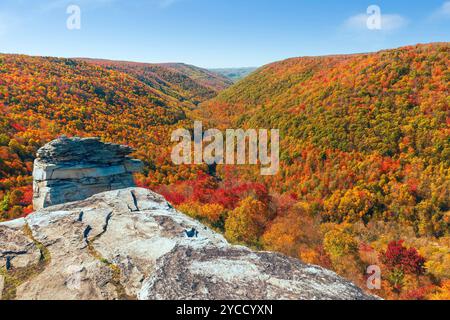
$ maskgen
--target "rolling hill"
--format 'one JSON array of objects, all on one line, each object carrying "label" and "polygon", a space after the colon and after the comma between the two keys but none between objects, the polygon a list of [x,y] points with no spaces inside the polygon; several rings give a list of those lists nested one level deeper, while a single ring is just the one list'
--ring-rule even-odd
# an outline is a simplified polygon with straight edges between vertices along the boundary
[{"label": "rolling hill", "polygon": [[81,59],[81,60],[98,65],[110,70],[114,70],[125,73],[135,78],[151,87],[160,91],[181,101],[187,101],[197,105],[216,96],[221,91],[232,85],[232,81],[227,78],[204,69],[193,66],[180,63],[152,64],[130,62],[87,59]]},{"label": "rolling hill", "polygon": [[[408,247],[417,247],[426,258],[429,278],[412,278],[405,273],[398,277],[398,289],[386,290],[382,296],[407,298],[415,294],[422,297],[426,296],[430,279],[449,279],[450,274],[441,270],[450,270],[449,252],[450,210],[450,107],[450,45],[446,43],[413,46],[367,54],[295,58],[273,63],[263,67],[201,106],[199,116],[212,127],[227,128],[279,128],[281,133],[281,169],[278,175],[266,178],[260,177],[257,170],[243,167],[232,175],[236,179],[259,182],[267,186],[278,208],[273,219],[260,230],[258,243],[266,249],[277,250],[322,265],[326,262],[319,258],[325,255],[334,269],[357,282],[366,266],[372,264],[383,265],[382,255],[390,241],[404,240]],[[386,288],[392,288],[394,281],[386,276]],[[243,230],[236,239],[245,239]]]},{"label": "rolling hill", "polygon": [[[411,224],[417,233],[424,235],[442,236],[448,232],[450,167],[449,121],[450,87],[450,44],[434,44],[409,47],[369,54],[341,56],[295,58],[271,64],[260,69],[238,84],[223,92],[216,98],[203,104],[201,110],[201,116],[212,125],[222,127],[279,128],[282,136],[281,151],[283,171],[277,181],[269,181],[279,191],[287,190],[308,201],[320,199],[326,202],[355,189],[359,192],[367,191],[374,197],[368,207],[355,215],[338,213],[337,207],[330,206],[330,210],[324,210],[324,220],[336,222],[368,221],[376,217],[382,219],[400,219]],[[398,204],[400,196],[410,200]]]}]

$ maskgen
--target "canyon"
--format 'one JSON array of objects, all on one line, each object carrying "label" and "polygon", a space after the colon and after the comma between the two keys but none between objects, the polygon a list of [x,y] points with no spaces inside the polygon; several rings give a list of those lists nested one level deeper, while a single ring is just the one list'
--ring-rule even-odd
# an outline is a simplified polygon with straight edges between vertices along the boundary
[{"label": "canyon", "polygon": [[[47,208],[40,208],[25,218],[0,223],[0,299],[59,300],[73,299],[92,300],[116,300],[135,299],[148,300],[249,299],[253,300],[282,299],[376,299],[331,271],[276,253],[254,251],[245,247],[229,244],[224,237],[197,221],[177,211],[161,196],[147,189],[132,187],[98,193],[80,200],[57,204],[47,203]],[[98,139],[84,139],[63,137],[41,148],[38,153],[38,159],[62,159],[74,177],[89,178],[90,173],[96,179],[98,171],[86,171],[83,161],[92,164],[92,159],[107,163],[122,162],[123,158],[116,155],[128,154],[128,147],[101,143]],[[80,194],[88,186],[78,185],[73,188]],[[38,166],[39,170],[48,171],[46,167]],[[76,163],[71,169],[67,163]],[[124,185],[129,183],[129,179],[125,177]],[[95,151],[91,149],[92,143],[96,146]]]}]

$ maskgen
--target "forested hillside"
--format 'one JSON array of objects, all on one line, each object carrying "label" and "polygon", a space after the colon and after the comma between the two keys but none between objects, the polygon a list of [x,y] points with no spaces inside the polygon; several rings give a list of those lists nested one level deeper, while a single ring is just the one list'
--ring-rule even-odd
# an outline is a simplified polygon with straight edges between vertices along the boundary
[{"label": "forested hillside", "polygon": [[[220,128],[277,128],[281,130],[281,171],[275,177],[260,177],[257,170],[243,168],[220,182],[218,188],[232,180],[251,181],[264,185],[270,195],[270,200],[265,202],[253,197],[241,203],[237,209],[229,214],[225,224],[225,233],[232,239],[299,257],[306,261],[326,265],[365,286],[364,269],[371,264],[382,265],[386,291],[381,295],[392,298],[429,298],[435,294],[436,286],[443,286],[448,298],[450,262],[449,224],[450,220],[450,140],[449,136],[450,74],[450,45],[446,43],[415,46],[369,54],[321,57],[294,58],[265,66],[202,106],[199,117]],[[417,255],[405,248],[418,248]],[[417,264],[411,268],[407,256]],[[202,206],[198,205],[198,215],[202,216]],[[266,212],[262,217],[258,212]]]},{"label": "forested hillside", "polygon": [[232,85],[232,81],[228,79],[210,71],[189,65],[179,63],[165,64],[152,64],[88,59],[82,59],[82,60],[99,65],[108,69],[123,72],[156,89],[181,101],[188,101],[196,105],[214,97],[221,91]]},{"label": "forested hillside", "polygon": [[[137,73],[120,71],[79,60],[35,57],[12,55],[0,55],[0,219],[11,219],[30,212],[32,195],[31,176],[33,161],[37,149],[47,142],[63,134],[71,136],[100,136],[106,141],[129,144],[137,149],[136,156],[143,160],[146,165],[144,174],[148,176],[144,183],[151,186],[166,184],[178,179],[193,179],[198,169],[192,168],[173,167],[170,158],[170,135],[175,126],[188,126],[191,122],[184,124],[187,112],[196,106],[191,96],[200,101],[205,101],[204,91],[209,90],[205,96],[210,97],[217,89],[210,89],[185,76],[166,77],[164,81],[155,76],[154,81],[161,86],[149,85],[150,76],[140,80]],[[197,89],[192,92],[182,89],[178,83],[180,79]],[[162,74],[174,74],[174,70],[161,67],[157,70]]]}]

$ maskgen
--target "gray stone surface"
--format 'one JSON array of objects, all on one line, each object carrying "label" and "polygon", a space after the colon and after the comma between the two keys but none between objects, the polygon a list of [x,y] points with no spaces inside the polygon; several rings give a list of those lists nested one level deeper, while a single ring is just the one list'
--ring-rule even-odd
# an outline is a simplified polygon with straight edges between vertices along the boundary
[{"label": "gray stone surface", "polygon": [[[276,253],[256,252],[244,247],[230,245],[223,237],[196,221],[171,208],[164,198],[146,189],[130,188],[101,193],[81,201],[58,205],[40,210],[21,220],[0,224],[0,251],[26,252],[28,264],[36,260],[34,244],[23,231],[26,226],[35,241],[45,248],[48,253],[48,264],[31,278],[19,281],[16,290],[16,299],[83,299],[87,300],[118,299],[253,299],[374,299],[356,286],[333,273],[320,267],[305,264],[297,260]],[[184,231],[194,228],[199,232],[197,237],[189,238]]]},{"label": "gray stone surface", "polygon": [[58,204],[81,200],[101,192],[125,188],[134,186],[132,174],[141,171],[143,166],[141,161],[132,159],[128,156],[133,150],[129,147],[115,144],[103,143],[97,138],[72,138],[62,137],[47,144],[37,152],[37,157],[34,163],[33,180],[34,195],[33,202],[35,210]]},{"label": "gray stone surface", "polygon": [[8,259],[11,266],[15,268],[24,268],[38,261],[41,255],[39,250],[34,243],[25,233],[25,220],[21,219],[16,221],[15,225],[11,222],[0,225],[0,268],[5,268],[7,259]]}]

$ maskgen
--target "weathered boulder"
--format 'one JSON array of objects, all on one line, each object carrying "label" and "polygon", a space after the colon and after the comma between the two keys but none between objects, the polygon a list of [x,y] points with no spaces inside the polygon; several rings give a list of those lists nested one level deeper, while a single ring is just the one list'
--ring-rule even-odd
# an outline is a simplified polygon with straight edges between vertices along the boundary
[{"label": "weathered boulder", "polygon": [[131,159],[128,155],[133,151],[130,147],[115,144],[103,143],[97,138],[72,138],[62,137],[42,147],[37,153],[37,157],[35,161],[33,174],[34,182],[33,186],[34,190],[33,207],[37,210],[53,205],[86,199],[91,196],[101,192],[126,188],[134,186],[133,173],[142,171],[142,161]]},{"label": "weathered boulder", "polygon": [[[334,273],[317,266],[307,265],[298,260],[274,253],[253,251],[244,247],[230,245],[223,237],[196,221],[175,210],[160,196],[146,189],[130,188],[101,193],[81,201],[58,205],[40,210],[21,220],[0,224],[0,251],[25,252],[30,255],[25,261],[35,267],[32,274],[20,279],[27,264],[12,259],[12,273],[16,276],[13,290],[9,290],[8,298],[23,299],[133,299],[153,300],[160,299],[375,299],[357,287]],[[41,258],[35,255],[36,247],[40,248]],[[12,288],[7,276],[2,282]],[[0,255],[0,265],[4,264],[4,255]]]}]

